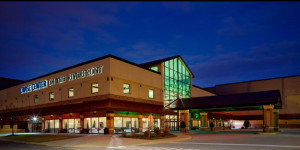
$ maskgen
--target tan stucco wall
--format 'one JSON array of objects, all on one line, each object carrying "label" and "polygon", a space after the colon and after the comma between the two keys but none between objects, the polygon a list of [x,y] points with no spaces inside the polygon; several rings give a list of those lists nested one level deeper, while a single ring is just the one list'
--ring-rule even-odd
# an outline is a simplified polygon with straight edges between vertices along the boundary
[{"label": "tan stucco wall", "polygon": [[289,114],[300,113],[300,76],[296,76],[292,77],[289,77],[272,79],[264,80],[253,81],[238,83],[219,85],[216,86],[216,90],[217,94],[230,94],[235,93],[254,92],[260,91],[275,90],[280,90],[281,94],[282,102],[282,109],[280,110],[280,114]]},{"label": "tan stucco wall", "polygon": [[[6,89],[0,91],[0,111],[8,107],[12,108],[16,108],[32,106],[70,100],[98,95],[111,94],[120,95],[149,100],[162,101],[162,90],[161,75],[119,60],[109,57],[104,59],[86,64],[76,67],[60,72],[25,83]],[[20,93],[20,88],[27,85],[41,81],[50,79],[59,77],[60,76],[66,76],[66,82],[61,84],[56,83],[55,85],[42,89],[23,94]],[[68,76],[70,73],[74,73],[88,69],[94,67],[98,67],[102,65],[103,66],[102,73],[87,77],[70,81],[68,80]],[[131,84],[130,94],[123,94],[123,84],[124,82]],[[91,93],[91,83],[98,82],[99,92],[94,94]],[[68,96],[68,88],[74,87],[74,97],[70,98]],[[149,89],[154,89],[154,99],[149,99]],[[54,100],[49,101],[49,91],[54,92]],[[38,95],[38,102],[34,104],[34,95]],[[113,80],[106,80],[111,78],[112,76]]]},{"label": "tan stucco wall", "polygon": [[215,94],[208,92],[200,88],[193,86],[191,86],[191,97],[200,97],[211,96],[215,96]]},{"label": "tan stucco wall", "polygon": [[[161,78],[162,75],[153,72],[139,67],[134,66],[124,62],[117,60],[113,58],[110,58],[111,72],[110,74],[112,78],[113,76],[113,81],[110,82],[110,93],[112,94],[125,96],[144,99],[148,100],[152,100],[156,101],[163,102],[162,84]],[[123,91],[123,84],[125,83],[130,84],[130,94],[124,94]],[[154,98],[149,98],[149,89],[155,90],[154,91]]]}]

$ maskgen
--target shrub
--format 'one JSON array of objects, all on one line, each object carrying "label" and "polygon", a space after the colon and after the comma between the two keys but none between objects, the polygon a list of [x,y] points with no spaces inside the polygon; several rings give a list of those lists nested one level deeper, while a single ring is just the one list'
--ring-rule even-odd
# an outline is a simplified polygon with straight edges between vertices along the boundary
[{"label": "shrub", "polygon": [[67,133],[67,129],[62,129],[58,132],[61,133]]},{"label": "shrub", "polygon": [[155,128],[154,132],[157,136],[158,134],[159,136],[160,132],[159,128]]},{"label": "shrub", "polygon": [[170,133],[170,128],[168,126],[164,131],[163,129],[164,136],[167,135],[171,134]]},{"label": "shrub", "polygon": [[132,131],[131,135],[132,137],[136,137],[137,136],[134,131],[133,133]]},{"label": "shrub", "polygon": [[109,134],[109,129],[108,128],[104,128],[104,134]]},{"label": "shrub", "polygon": [[122,135],[122,137],[126,137],[126,132],[123,132]]},{"label": "shrub", "polygon": [[151,130],[146,130],[144,133],[144,137],[150,139],[151,132],[149,131]]},{"label": "shrub", "polygon": [[89,129],[83,129],[83,131],[82,129],[80,133],[83,134],[88,134],[89,133]]}]

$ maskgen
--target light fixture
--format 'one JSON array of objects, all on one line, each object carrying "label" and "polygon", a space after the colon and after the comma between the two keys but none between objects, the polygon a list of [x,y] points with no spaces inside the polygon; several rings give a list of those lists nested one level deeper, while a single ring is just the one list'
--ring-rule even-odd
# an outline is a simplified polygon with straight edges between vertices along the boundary
[{"label": "light fixture", "polygon": [[34,116],[33,119],[33,121],[37,121],[37,117]]}]

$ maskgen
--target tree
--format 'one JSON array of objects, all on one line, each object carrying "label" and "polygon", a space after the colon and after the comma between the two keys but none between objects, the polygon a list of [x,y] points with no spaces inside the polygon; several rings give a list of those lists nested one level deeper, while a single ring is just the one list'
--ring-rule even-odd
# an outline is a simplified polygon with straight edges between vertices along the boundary
[{"label": "tree", "polygon": [[251,125],[250,124],[249,120],[245,120],[244,123],[244,124],[245,129],[249,129],[247,128]]}]

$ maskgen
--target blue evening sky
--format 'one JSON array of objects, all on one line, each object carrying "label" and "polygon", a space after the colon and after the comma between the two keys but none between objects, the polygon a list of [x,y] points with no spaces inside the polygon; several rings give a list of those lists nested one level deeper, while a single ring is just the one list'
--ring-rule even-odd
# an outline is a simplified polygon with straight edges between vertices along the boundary
[{"label": "blue evening sky", "polygon": [[295,2],[0,2],[0,76],[13,79],[26,80],[105,55],[112,54],[139,64],[145,62],[176,55],[181,55],[194,74],[193,84],[203,87],[213,86],[219,84],[295,75],[300,75],[300,2]]}]

